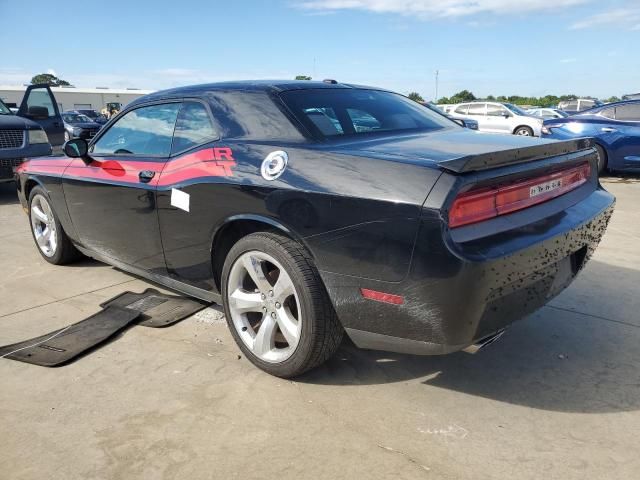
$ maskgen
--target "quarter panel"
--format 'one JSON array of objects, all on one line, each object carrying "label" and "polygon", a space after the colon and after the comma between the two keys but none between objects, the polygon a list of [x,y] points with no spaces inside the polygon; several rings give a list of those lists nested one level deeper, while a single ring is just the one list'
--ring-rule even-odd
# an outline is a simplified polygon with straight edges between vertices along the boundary
[{"label": "quarter panel", "polygon": [[[220,142],[219,147],[231,149],[234,162],[223,175],[193,178],[170,186],[164,185],[162,173],[158,194],[158,207],[162,237],[168,269],[171,275],[201,288],[214,289],[211,246],[215,232],[230,217],[241,215],[256,215],[273,219],[302,239],[313,255],[319,270],[347,275],[369,277],[397,282],[407,275],[422,203],[441,172],[429,168],[390,161],[332,153],[321,148],[300,148],[296,146],[228,143]],[[260,167],[264,158],[273,150],[286,150],[289,156],[288,168],[276,181],[267,181],[260,175]],[[171,205],[171,187],[189,194],[189,212],[184,211]]]}]

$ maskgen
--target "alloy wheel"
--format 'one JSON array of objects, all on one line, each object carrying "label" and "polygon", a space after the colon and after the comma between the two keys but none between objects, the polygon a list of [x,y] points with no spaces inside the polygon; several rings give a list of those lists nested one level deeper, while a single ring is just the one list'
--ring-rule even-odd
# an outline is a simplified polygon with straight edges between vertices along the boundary
[{"label": "alloy wheel", "polygon": [[54,215],[49,203],[46,198],[41,195],[37,195],[32,198],[31,205],[30,218],[34,237],[38,246],[44,255],[48,257],[53,257],[57,250],[58,244],[58,240]]},{"label": "alloy wheel", "polygon": [[248,349],[257,357],[263,361],[271,363],[279,363],[288,359],[295,351],[300,340],[302,329],[302,317],[298,294],[290,276],[277,260],[264,252],[255,250],[243,253],[231,267],[227,288],[227,300],[232,322],[239,336]]}]

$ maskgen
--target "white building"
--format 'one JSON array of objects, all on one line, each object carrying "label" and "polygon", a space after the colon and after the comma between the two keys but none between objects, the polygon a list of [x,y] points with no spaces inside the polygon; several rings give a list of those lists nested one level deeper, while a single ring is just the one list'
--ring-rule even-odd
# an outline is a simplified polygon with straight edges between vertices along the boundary
[{"label": "white building", "polygon": [[[134,100],[153,91],[149,90],[133,89],[129,88],[125,89],[113,89],[105,87],[87,88],[78,88],[70,86],[68,87],[52,87],[51,89],[57,101],[59,107],[61,111],[77,109],[93,109],[99,111],[109,103],[120,103],[123,107]],[[0,98],[11,107],[13,103],[19,108],[27,86],[4,86],[0,85]]]}]

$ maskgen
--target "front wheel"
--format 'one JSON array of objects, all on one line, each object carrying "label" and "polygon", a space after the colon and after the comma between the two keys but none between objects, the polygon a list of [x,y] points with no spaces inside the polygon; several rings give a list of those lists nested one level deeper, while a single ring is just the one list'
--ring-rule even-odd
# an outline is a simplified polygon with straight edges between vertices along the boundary
[{"label": "front wheel", "polygon": [[533,130],[529,127],[523,126],[519,126],[521,127],[516,128],[514,132],[515,135],[524,136],[533,136]]},{"label": "front wheel", "polygon": [[227,322],[235,341],[248,359],[261,369],[273,375],[285,378],[294,377],[320,364],[333,355],[339,346],[344,333],[318,273],[309,255],[302,245],[284,236],[275,233],[259,232],[244,237],[233,246],[226,259],[222,274],[222,291]]},{"label": "front wheel", "polygon": [[40,253],[47,262],[58,265],[68,264],[82,256],[72,243],[64,231],[56,214],[44,189],[38,186],[31,191],[29,197],[29,215],[33,237]]}]

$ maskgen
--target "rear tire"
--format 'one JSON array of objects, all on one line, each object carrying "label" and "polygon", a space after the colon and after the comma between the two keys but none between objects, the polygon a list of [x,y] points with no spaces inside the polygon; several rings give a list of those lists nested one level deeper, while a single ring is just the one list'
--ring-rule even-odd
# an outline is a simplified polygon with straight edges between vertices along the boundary
[{"label": "rear tire", "polygon": [[606,173],[608,164],[608,160],[606,152],[602,146],[596,144],[595,146],[598,156],[597,166],[598,170],[598,175],[600,176],[605,173]]},{"label": "rear tire", "polygon": [[519,126],[514,130],[514,134],[516,135],[523,136],[532,136],[534,135],[533,131],[530,127],[524,126]]},{"label": "rear tire", "polygon": [[246,357],[255,365],[269,374],[285,378],[295,377],[319,365],[332,356],[340,345],[344,332],[313,261],[302,245],[278,233],[258,232],[243,237],[231,249],[225,261],[222,274],[222,294],[227,322],[235,341]]},{"label": "rear tire", "polygon": [[83,256],[75,247],[65,232],[46,192],[42,187],[36,186],[31,191],[29,197],[29,216],[31,227],[32,235],[37,248],[42,257],[49,263],[57,265],[69,264]]}]

